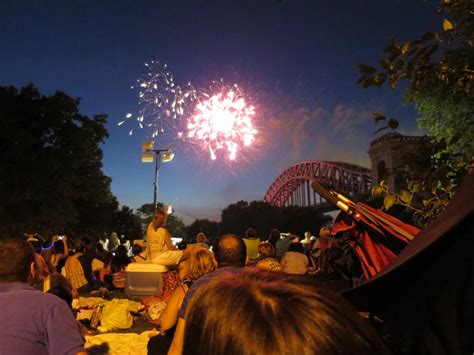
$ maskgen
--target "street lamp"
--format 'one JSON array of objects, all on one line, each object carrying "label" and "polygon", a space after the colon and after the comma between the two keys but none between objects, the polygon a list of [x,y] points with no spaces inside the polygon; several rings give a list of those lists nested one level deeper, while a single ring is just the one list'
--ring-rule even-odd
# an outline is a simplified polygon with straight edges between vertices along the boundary
[{"label": "street lamp", "polygon": [[169,149],[154,149],[154,141],[147,141],[142,144],[142,163],[153,163],[155,158],[155,165],[154,184],[153,182],[154,188],[154,197],[153,202],[154,212],[157,213],[157,188],[159,167],[161,162],[168,162],[174,159],[174,153]]}]

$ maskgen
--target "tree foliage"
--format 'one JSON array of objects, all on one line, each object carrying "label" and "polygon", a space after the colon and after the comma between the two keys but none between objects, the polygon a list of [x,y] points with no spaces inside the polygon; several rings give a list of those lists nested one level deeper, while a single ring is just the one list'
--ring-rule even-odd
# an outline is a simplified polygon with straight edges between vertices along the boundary
[{"label": "tree foliage", "polygon": [[[94,209],[114,202],[110,189],[110,179],[102,173],[102,152],[99,145],[107,138],[106,115],[85,116],[79,113],[79,99],[75,99],[59,91],[50,96],[41,95],[32,84],[19,90],[13,87],[0,87],[0,198],[3,202],[0,206],[0,227],[4,235],[14,235],[31,231],[43,233],[57,232],[61,230],[75,230],[80,224],[82,218]],[[99,225],[101,216],[88,214],[91,224]]]},{"label": "tree foliage", "polygon": [[210,221],[209,219],[197,219],[192,223],[186,227],[187,237],[187,241],[194,244],[196,235],[201,232],[205,234],[211,244],[214,242],[219,235],[219,223],[214,221]]},{"label": "tree foliage", "polygon": [[[419,37],[409,41],[391,40],[384,50],[386,56],[379,61],[379,66],[359,65],[360,77],[358,83],[364,87],[388,85],[393,89],[402,81],[406,81],[408,85],[405,99],[407,103],[413,104],[420,114],[419,125],[428,130],[429,134],[436,142],[445,145],[439,152],[450,154],[452,161],[469,163],[474,155],[474,117],[473,113],[474,57],[474,2],[467,0],[442,0],[437,9],[442,18],[439,32],[428,32]],[[386,118],[382,114],[375,117],[376,122]]]},{"label": "tree foliage", "polygon": [[[398,193],[390,193],[385,185],[374,186],[374,195],[384,197],[384,205],[387,210],[396,205],[402,205],[412,212],[419,225],[425,225],[435,218],[447,204],[454,193],[456,186],[468,170],[474,158],[474,96],[472,92],[474,83],[474,3],[470,0],[441,0],[437,8],[437,12],[441,15],[440,30],[436,32],[428,32],[413,40],[403,41],[392,39],[384,49],[385,56],[379,62],[378,66],[359,64],[360,77],[358,83],[365,88],[387,84],[393,89],[403,81],[408,84],[405,96],[405,102],[414,105],[420,114],[418,121],[420,127],[426,128],[435,148],[430,154],[431,160],[421,168],[409,163],[417,152],[413,152],[406,160],[405,166],[391,173],[403,173],[407,180],[405,189]],[[376,123],[386,119],[384,114],[374,113]],[[391,119],[393,129],[397,119]],[[388,128],[384,127],[377,131]]]},{"label": "tree foliage", "polygon": [[393,38],[384,49],[385,57],[379,61],[379,66],[372,66],[363,64],[359,65],[360,77],[358,83],[366,88],[372,86],[381,86],[386,83],[393,89],[403,80],[408,81],[411,90],[417,90],[427,77],[433,77],[449,86],[453,93],[460,91],[468,93],[473,90],[474,68],[466,56],[456,56],[456,60],[449,56],[449,50],[453,48],[464,49],[474,48],[474,3],[470,0],[442,0],[437,8],[438,13],[444,18],[438,32],[428,32],[410,41],[401,41]]},{"label": "tree foliage", "polygon": [[325,216],[319,212],[317,208],[313,207],[299,207],[295,206],[287,207],[276,207],[262,201],[253,201],[249,203],[246,201],[240,201],[226,207],[222,212],[221,222],[219,228],[221,234],[232,233],[243,236],[247,228],[254,227],[261,239],[266,239],[272,229],[275,228],[285,232],[290,232],[297,235],[303,236],[304,232],[309,230],[315,233],[324,225],[330,221],[331,217]]}]

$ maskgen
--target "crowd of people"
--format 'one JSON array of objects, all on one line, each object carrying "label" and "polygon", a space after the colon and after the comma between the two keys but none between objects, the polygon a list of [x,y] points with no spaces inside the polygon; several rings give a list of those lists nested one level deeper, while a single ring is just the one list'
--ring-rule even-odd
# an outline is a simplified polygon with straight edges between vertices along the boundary
[{"label": "crowd of people", "polygon": [[385,346],[373,330],[342,297],[319,286],[309,274],[323,272],[332,240],[329,229],[323,227],[316,238],[308,231],[302,240],[290,233],[284,234],[274,229],[266,240],[260,239],[254,228],[248,228],[243,238],[232,234],[222,235],[211,248],[204,233],[198,234],[194,243],[181,250],[175,247],[166,228],[167,213],[159,211],[148,226],[146,247],[136,244],[131,248],[133,256],[125,245],[117,245],[112,253],[100,243],[94,245],[86,238],[74,241],[74,247],[70,251],[67,236],[55,236],[47,242],[16,240],[0,241],[0,306],[7,322],[0,330],[0,354],[52,353],[77,354],[85,353],[83,336],[71,310],[74,299],[82,293],[123,288],[125,284],[125,272],[129,263],[155,263],[178,273],[180,282],[169,299],[160,319],[160,334],[150,339],[148,347],[149,354],[225,354],[282,353],[325,354],[348,353],[381,354],[386,352]]}]

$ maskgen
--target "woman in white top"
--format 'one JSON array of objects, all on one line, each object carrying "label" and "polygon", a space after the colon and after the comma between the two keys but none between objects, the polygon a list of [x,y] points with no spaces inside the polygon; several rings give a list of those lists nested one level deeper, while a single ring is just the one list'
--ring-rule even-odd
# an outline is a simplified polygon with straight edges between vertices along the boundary
[{"label": "woman in white top", "polygon": [[155,264],[162,265],[168,267],[173,267],[179,264],[180,261],[187,258],[187,252],[178,250],[172,243],[170,235],[166,228],[167,214],[163,211],[158,211],[154,216],[152,221],[149,225],[147,231],[147,252],[149,261]]}]

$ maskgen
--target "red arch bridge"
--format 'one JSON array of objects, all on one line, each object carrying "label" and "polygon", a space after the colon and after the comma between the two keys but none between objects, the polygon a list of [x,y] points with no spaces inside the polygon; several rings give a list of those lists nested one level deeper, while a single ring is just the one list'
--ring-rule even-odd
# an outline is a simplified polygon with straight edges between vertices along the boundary
[{"label": "red arch bridge", "polygon": [[303,161],[288,168],[280,174],[268,189],[264,197],[264,201],[273,205],[281,207],[286,206],[319,206],[323,211],[328,211],[337,209],[312,190],[310,186],[311,180],[315,179],[334,188],[337,191],[351,198],[356,200],[370,193],[371,183],[371,170],[363,167],[348,163],[341,162],[319,161]]}]

